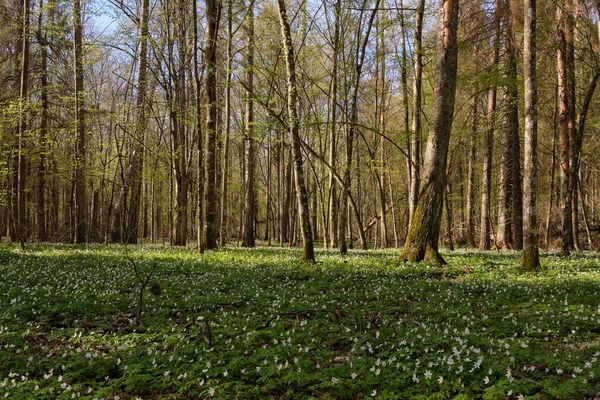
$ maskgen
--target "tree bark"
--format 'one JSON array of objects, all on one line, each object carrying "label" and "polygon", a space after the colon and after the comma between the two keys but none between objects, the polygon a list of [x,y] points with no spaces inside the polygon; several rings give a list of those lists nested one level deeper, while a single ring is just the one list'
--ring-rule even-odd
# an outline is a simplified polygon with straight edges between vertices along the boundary
[{"label": "tree bark", "polygon": [[205,48],[206,68],[206,75],[205,79],[207,102],[207,128],[205,148],[206,153],[205,166],[204,207],[204,216],[203,247],[207,249],[213,249],[217,247],[217,230],[216,221],[217,202],[214,184],[216,175],[217,103],[216,80],[216,48],[217,40],[218,12],[216,0],[206,0],[206,44]]},{"label": "tree bark", "polygon": [[291,31],[286,11],[285,0],[277,0],[277,6],[279,17],[285,59],[286,63],[287,81],[287,102],[289,127],[292,143],[292,154],[294,159],[295,171],[295,178],[299,217],[301,225],[301,231],[303,243],[303,253],[301,261],[308,263],[315,263],[315,258],[312,231],[310,221],[310,214],[303,170],[303,161],[301,151],[301,144],[299,135],[298,106],[295,62]]},{"label": "tree bark", "polygon": [[422,35],[425,0],[419,0],[417,4],[414,34],[414,48],[415,58],[414,63],[415,67],[413,106],[412,123],[411,128],[413,140],[411,148],[412,152],[411,173],[411,186],[409,192],[409,226],[411,225],[417,202],[419,196],[421,177],[421,118],[422,76],[423,62]]},{"label": "tree bark", "polygon": [[[335,22],[332,55],[333,59],[330,92],[330,98],[329,133],[330,142],[329,155],[329,165],[334,169],[336,164],[337,142],[337,102],[338,80],[338,65],[340,37],[341,11],[341,0],[337,0],[335,8]],[[338,222],[338,207],[337,184],[332,170],[329,171],[329,205],[328,209],[329,217],[329,241],[332,248],[336,248],[338,244],[337,240]]]},{"label": "tree bark", "polygon": [[37,237],[40,242],[48,240],[46,210],[46,196],[45,192],[47,168],[46,165],[46,158],[48,127],[49,102],[48,97],[48,45],[46,35],[42,34],[42,30],[44,3],[40,0],[39,7],[37,38],[40,45],[40,98],[41,102],[40,125],[40,148],[38,168],[37,197]]},{"label": "tree bark", "polygon": [[572,130],[574,126],[574,108],[571,79],[571,53],[573,49],[573,29],[565,8],[570,6],[570,0],[558,1],[556,6],[557,40],[558,44],[557,57],[559,124],[559,132],[560,176],[562,223],[561,250],[563,254],[568,254],[573,248],[572,207],[573,186],[571,180],[571,143],[573,139]]},{"label": "tree bark", "polygon": [[473,206],[475,198],[474,186],[475,176],[475,170],[474,166],[476,162],[476,145],[475,145],[478,129],[478,107],[479,95],[474,95],[473,102],[472,121],[468,163],[467,178],[466,203],[466,219],[465,223],[466,227],[466,245],[470,248],[475,248],[476,246],[473,230],[473,221],[474,215]]},{"label": "tree bark", "polygon": [[233,0],[227,0],[227,81],[225,85],[225,132],[223,144],[223,176],[221,190],[221,211],[219,214],[221,218],[219,225],[219,244],[222,248],[227,242],[227,193],[229,178],[229,141],[231,134],[231,81],[233,58]]},{"label": "tree bark", "polygon": [[427,144],[423,172],[423,186],[421,190],[405,246],[400,256],[400,260],[414,262],[427,261],[445,265],[445,261],[439,253],[438,248],[439,235],[445,184],[448,149],[453,119],[458,57],[457,35],[459,0],[440,0],[437,45],[437,59],[435,73],[435,88],[433,102],[432,125]]},{"label": "tree bark", "polygon": [[537,127],[538,123],[537,102],[536,44],[536,0],[525,0],[524,19],[524,45],[523,49],[524,67],[525,128],[524,151],[524,202],[524,211],[523,215],[524,229],[522,260],[522,267],[527,271],[535,270],[540,268],[536,202],[537,156]]},{"label": "tree bark", "polygon": [[[375,17],[379,6],[379,0],[377,0],[372,11],[367,27],[367,31],[360,48],[357,52],[355,75],[353,81],[353,90],[350,113],[350,119],[346,139],[346,166],[344,174],[344,183],[340,199],[340,220],[344,221],[348,219],[348,199],[351,186],[351,173],[356,127],[358,123],[358,97],[359,85],[362,73],[362,69],[366,52],[366,48]],[[346,254],[348,249],[346,241],[346,233],[351,231],[351,227],[343,223],[340,226],[338,238],[340,251],[341,254]],[[362,247],[366,246],[364,238],[364,231],[360,231]],[[363,6],[362,9],[366,8],[366,1]],[[360,219],[360,213],[356,217]]]},{"label": "tree bark", "polygon": [[254,103],[252,98],[254,86],[254,0],[249,0],[247,26],[247,47],[245,71],[246,76],[245,93],[245,116],[244,149],[244,163],[245,167],[244,180],[244,217],[242,229],[242,247],[255,247],[255,225],[256,213],[255,206],[256,202],[255,195],[255,150],[254,127]]},{"label": "tree bark", "polygon": [[497,86],[497,76],[499,57],[500,25],[499,10],[499,0],[495,1],[494,21],[493,23],[494,33],[491,52],[492,78],[488,92],[488,101],[487,120],[488,126],[486,131],[482,178],[481,223],[479,248],[482,250],[489,250],[491,246],[490,230],[491,212],[492,161],[496,118]]},{"label": "tree bark", "polygon": [[83,64],[83,35],[80,0],[73,0],[72,5],[73,30],[74,28],[73,39],[74,56],[75,64],[74,70],[75,78],[75,108],[76,134],[75,157],[74,186],[75,186],[74,211],[74,243],[85,243],[87,240],[87,214],[85,184],[85,177],[84,173],[86,160],[86,139],[85,112],[83,94],[84,87]]}]

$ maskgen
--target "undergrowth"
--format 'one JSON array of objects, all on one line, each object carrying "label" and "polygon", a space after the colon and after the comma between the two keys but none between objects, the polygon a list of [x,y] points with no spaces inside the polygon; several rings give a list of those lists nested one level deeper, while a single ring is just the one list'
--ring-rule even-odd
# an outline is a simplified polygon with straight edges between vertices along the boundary
[{"label": "undergrowth", "polygon": [[316,265],[299,264],[299,250],[263,248],[249,250],[230,248],[207,253],[198,259],[193,249],[144,246],[129,248],[129,253],[143,273],[157,266],[145,297],[143,325],[138,326],[136,313],[139,284],[121,246],[36,245],[24,251],[4,244],[0,249],[0,399],[169,399],[356,398],[409,399],[592,398],[600,393],[600,259],[597,254],[543,255],[544,271],[530,274],[520,269],[519,253],[480,253],[463,251],[443,254],[450,266],[400,265],[397,251],[350,252],[345,258],[332,251],[319,250]]}]

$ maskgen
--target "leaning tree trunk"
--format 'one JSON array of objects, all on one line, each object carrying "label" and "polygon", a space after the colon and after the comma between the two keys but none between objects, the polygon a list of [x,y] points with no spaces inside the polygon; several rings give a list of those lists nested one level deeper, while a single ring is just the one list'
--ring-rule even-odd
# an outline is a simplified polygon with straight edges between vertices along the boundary
[{"label": "leaning tree trunk", "polygon": [[537,154],[537,89],[536,66],[536,0],[525,0],[524,37],[523,55],[524,59],[524,88],[525,110],[524,169],[524,211],[523,215],[524,229],[524,236],[522,258],[522,264],[525,270],[535,270],[540,268],[536,202]]},{"label": "leaning tree trunk", "polygon": [[405,246],[399,258],[403,261],[428,261],[445,265],[445,261],[439,253],[438,246],[442,209],[446,176],[447,159],[450,135],[452,127],[456,86],[458,54],[457,37],[459,0],[440,0],[439,27],[437,42],[437,54],[435,88],[433,103],[432,124],[426,150],[423,172],[423,184],[412,221],[410,226]]},{"label": "leaning tree trunk", "polygon": [[308,204],[308,197],[306,189],[303,168],[303,161],[301,151],[301,145],[299,133],[298,108],[295,61],[292,40],[291,29],[287,18],[287,14],[285,4],[285,0],[277,0],[277,5],[280,23],[284,54],[286,61],[287,83],[287,98],[289,126],[292,142],[292,154],[294,159],[295,171],[295,179],[299,217],[301,225],[301,231],[303,243],[303,249],[302,262],[311,263],[315,262],[313,239]]}]

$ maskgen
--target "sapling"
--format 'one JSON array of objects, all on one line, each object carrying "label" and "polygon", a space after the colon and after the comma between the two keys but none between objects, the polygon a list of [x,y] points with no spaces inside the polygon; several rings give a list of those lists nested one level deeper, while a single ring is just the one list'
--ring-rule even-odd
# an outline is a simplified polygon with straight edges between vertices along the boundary
[{"label": "sapling", "polygon": [[[136,326],[140,326],[143,322],[143,301],[144,291],[153,275],[157,265],[155,261],[150,272],[144,277],[134,259],[129,255],[127,242],[126,240],[125,247],[125,254],[128,260],[132,266],[135,275],[140,285],[138,295],[138,301],[136,317]],[[158,282],[154,282],[151,289],[153,294],[157,295],[160,294],[161,288],[160,284]]]}]

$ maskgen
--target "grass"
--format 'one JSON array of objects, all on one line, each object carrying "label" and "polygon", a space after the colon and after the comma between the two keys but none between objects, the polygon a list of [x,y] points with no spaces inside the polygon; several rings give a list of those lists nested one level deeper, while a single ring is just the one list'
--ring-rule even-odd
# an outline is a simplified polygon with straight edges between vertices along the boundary
[{"label": "grass", "polygon": [[318,398],[444,399],[449,398],[592,398],[600,393],[600,255],[579,253],[566,258],[546,253],[541,261],[547,268],[538,274],[521,271],[519,253],[482,253],[461,251],[443,254],[450,264],[443,269],[426,265],[399,265],[396,251],[351,252],[346,258],[325,249],[317,253],[318,265],[300,265],[298,250],[268,248],[248,249],[230,248],[208,253],[198,259],[192,249],[144,246],[128,249],[143,273],[157,267],[145,294],[144,325],[137,326],[136,314],[139,284],[121,246],[32,245],[26,252],[5,244],[0,247],[0,399],[87,399]]}]

